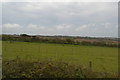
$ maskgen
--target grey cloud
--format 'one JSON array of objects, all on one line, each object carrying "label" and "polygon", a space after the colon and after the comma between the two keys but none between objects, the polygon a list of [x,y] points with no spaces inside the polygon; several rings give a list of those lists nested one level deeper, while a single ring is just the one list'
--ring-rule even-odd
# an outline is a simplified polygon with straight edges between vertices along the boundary
[{"label": "grey cloud", "polygon": [[[118,18],[117,11],[117,3],[104,2],[100,3],[96,3],[92,2],[90,3],[68,2],[54,3],[56,2],[43,2],[37,3],[33,2],[29,3],[23,2],[25,3],[4,3],[3,6],[3,24],[18,24],[22,26],[16,29],[13,29],[3,28],[3,33],[20,33],[39,34],[47,34],[51,35],[56,34],[70,35],[91,36],[109,36],[116,37],[117,35],[117,27],[115,27],[117,24],[117,16]],[[17,30],[19,31],[16,31]]]}]

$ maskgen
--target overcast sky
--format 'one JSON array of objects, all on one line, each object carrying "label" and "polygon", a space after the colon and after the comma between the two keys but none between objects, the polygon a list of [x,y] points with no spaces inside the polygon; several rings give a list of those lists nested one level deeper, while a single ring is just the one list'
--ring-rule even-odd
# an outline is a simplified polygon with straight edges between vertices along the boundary
[{"label": "overcast sky", "polygon": [[12,34],[19,34],[24,33],[28,34],[47,35],[61,35],[80,36],[86,36],[105,37],[117,37],[118,35],[118,3],[116,2],[56,2],[58,3],[54,2],[6,2],[2,4],[2,22],[3,28],[2,26],[3,32],[3,34],[7,33]]}]

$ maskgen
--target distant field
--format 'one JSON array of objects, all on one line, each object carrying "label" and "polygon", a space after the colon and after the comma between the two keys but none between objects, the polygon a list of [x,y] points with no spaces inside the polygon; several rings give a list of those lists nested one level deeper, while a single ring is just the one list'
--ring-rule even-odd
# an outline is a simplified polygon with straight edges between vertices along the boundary
[{"label": "distant field", "polygon": [[22,42],[12,42],[12,43],[5,41],[4,40],[2,44],[3,56],[3,60],[10,60],[16,58],[18,56],[23,59],[26,60],[31,61],[42,60],[40,61],[49,60],[54,60],[58,61],[60,60],[73,64],[78,65],[82,65],[84,67],[88,67],[89,63],[89,61],[92,61],[92,66],[93,70],[98,71],[114,72],[118,72],[118,48],[105,47],[91,46],[72,45],[66,44],[58,44],[40,43]]}]

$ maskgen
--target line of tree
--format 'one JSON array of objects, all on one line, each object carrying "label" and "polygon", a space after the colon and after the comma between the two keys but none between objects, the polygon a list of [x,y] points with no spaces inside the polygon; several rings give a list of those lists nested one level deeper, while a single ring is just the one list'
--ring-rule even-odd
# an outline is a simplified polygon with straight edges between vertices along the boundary
[{"label": "line of tree", "polygon": [[31,36],[26,34],[23,34],[19,35],[2,35],[2,40],[5,41],[16,41],[31,42],[38,42],[51,43],[66,44],[81,45],[88,45],[101,46],[116,47],[120,47],[120,45],[117,43],[107,43],[103,41],[98,41],[100,42],[94,41],[95,42],[86,41],[82,41],[80,42],[76,41],[75,42],[73,38],[63,38],[65,39],[60,38],[56,37],[58,38],[52,38],[48,37],[50,38],[46,38],[35,36]]}]

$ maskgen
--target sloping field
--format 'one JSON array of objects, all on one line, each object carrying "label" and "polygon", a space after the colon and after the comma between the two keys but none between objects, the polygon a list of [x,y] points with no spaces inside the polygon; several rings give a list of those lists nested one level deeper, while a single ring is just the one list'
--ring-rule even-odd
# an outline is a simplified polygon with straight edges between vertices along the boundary
[{"label": "sloping field", "polygon": [[2,45],[3,55],[3,60],[9,60],[13,59],[17,57],[19,57],[25,60],[29,61],[33,61],[42,60],[40,61],[48,60],[52,60],[59,61],[59,60],[67,62],[73,64],[78,65],[82,65],[84,67],[88,67],[89,65],[89,61],[93,62],[92,63],[92,68],[94,71],[117,72],[118,72],[118,48],[105,47],[91,46],[74,45],[64,44],[58,44],[40,43],[22,42],[7,42],[3,41]]}]

